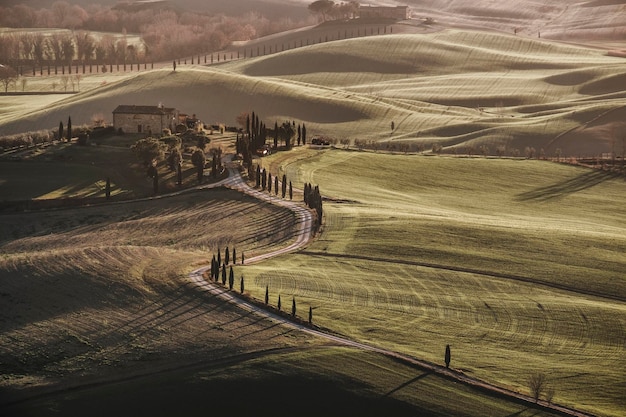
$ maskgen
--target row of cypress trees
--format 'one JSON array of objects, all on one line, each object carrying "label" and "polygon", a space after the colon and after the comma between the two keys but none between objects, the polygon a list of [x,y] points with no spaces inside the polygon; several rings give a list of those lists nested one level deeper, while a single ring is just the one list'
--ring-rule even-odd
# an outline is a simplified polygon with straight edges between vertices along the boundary
[{"label": "row of cypress trees", "polygon": [[323,213],[322,202],[322,197],[318,186],[313,187],[310,183],[305,183],[304,190],[304,201],[306,205],[310,208],[315,210],[317,215],[317,222],[316,229],[319,229]]},{"label": "row of cypress trees", "polygon": [[[235,279],[235,274],[233,266],[237,264],[237,256],[235,247],[232,251],[232,257],[231,259],[229,248],[226,246],[224,253],[223,263],[222,260],[221,251],[218,247],[218,253],[213,255],[210,268],[210,279],[216,282],[221,282],[222,285],[228,286],[229,290],[233,290]],[[296,318],[297,308],[295,297],[292,297],[292,303],[291,316]],[[245,280],[243,274],[240,279],[240,293],[243,294],[245,290]],[[264,303],[269,306],[269,286],[266,286]],[[276,307],[278,311],[282,311],[282,305],[281,296],[279,293]],[[309,307],[308,318],[308,323],[312,325],[312,307]],[[241,258],[241,266],[245,261],[244,254],[242,251]]]}]

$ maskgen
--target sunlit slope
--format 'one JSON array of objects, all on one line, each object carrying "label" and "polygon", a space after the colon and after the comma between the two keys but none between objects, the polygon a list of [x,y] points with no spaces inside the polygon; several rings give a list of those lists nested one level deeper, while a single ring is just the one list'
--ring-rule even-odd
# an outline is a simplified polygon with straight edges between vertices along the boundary
[{"label": "sunlit slope", "polygon": [[626,301],[626,235],[624,210],[626,183],[610,174],[546,162],[476,158],[423,157],[335,151],[319,152],[309,151],[308,158],[290,161],[287,156],[275,155],[264,161],[290,178],[319,185],[325,199],[323,232],[304,252],[237,270],[255,281],[249,288],[261,300],[268,285],[273,304],[280,293],[283,301],[295,297],[302,315],[312,306],[317,323],[367,342],[386,346],[442,363],[445,344],[452,345],[455,369],[527,392],[527,377],[534,371],[545,371],[557,393],[554,400],[602,415],[622,415],[625,366],[616,359],[624,355]]},{"label": "sunlit slope", "polygon": [[[269,124],[286,119],[306,122],[309,134],[323,133],[337,138],[364,139],[413,145],[439,143],[449,151],[463,152],[469,147],[487,146],[492,154],[499,148],[522,151],[529,146],[552,154],[560,147],[562,155],[597,154],[611,151],[606,134],[591,135],[584,142],[554,141],[560,135],[626,105],[626,59],[607,56],[601,51],[506,35],[471,31],[450,30],[426,35],[385,35],[331,42],[211,67],[179,67],[177,71],[163,70],[144,73],[82,93],[15,120],[15,112],[0,116],[0,126],[6,133],[55,126],[71,114],[75,122],[87,122],[93,114],[101,113],[108,117],[118,104],[164,104],[198,116],[205,122],[235,124],[235,117],[243,111],[254,111]],[[624,121],[617,117],[606,117],[600,121],[610,130],[623,128]]]},{"label": "sunlit slope", "polygon": [[[309,47],[267,57],[230,64],[226,68],[256,77],[270,76],[328,87],[354,93],[350,98],[357,101],[366,97],[373,102],[386,104],[386,113],[376,115],[382,118],[375,127],[349,126],[361,136],[411,141],[440,142],[445,145],[466,145],[475,142],[501,146],[516,147],[535,146],[539,150],[558,134],[593,119],[603,112],[626,104],[626,70],[623,59],[611,57],[600,51],[499,34],[464,31],[447,31],[426,35],[377,36],[364,39],[354,39]],[[355,135],[340,126],[335,129],[336,134],[347,137]],[[575,153],[579,148],[561,142],[564,152]],[[390,137],[390,121],[394,121],[397,129]],[[595,149],[605,147],[601,142]]]},{"label": "sunlit slope", "polygon": [[444,2],[437,0],[407,0],[402,4],[408,4],[415,16],[428,17],[444,24],[470,26],[494,29],[512,33],[516,28],[520,34],[537,37],[540,33],[542,38],[561,39],[568,41],[602,41],[623,40],[626,32],[626,7],[622,0],[561,0],[557,2],[548,0],[503,0],[499,1],[479,0],[469,3],[464,0],[449,0]]}]

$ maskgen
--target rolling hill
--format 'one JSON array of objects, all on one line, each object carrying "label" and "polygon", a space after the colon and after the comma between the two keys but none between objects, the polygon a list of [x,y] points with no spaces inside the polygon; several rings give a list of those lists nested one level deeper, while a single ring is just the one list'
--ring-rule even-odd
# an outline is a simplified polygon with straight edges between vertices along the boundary
[{"label": "rolling hill", "polygon": [[[601,50],[503,34],[463,30],[447,30],[429,33],[369,36],[306,46],[278,53],[211,66],[180,66],[175,73],[168,69],[130,74],[126,78],[93,88],[22,116],[18,107],[7,106],[0,115],[0,128],[7,133],[53,127],[70,115],[80,123],[87,123],[93,114],[109,115],[118,104],[166,104],[197,115],[205,122],[234,124],[235,116],[244,111],[256,111],[267,124],[286,119],[306,122],[312,134],[321,133],[337,138],[361,139],[428,148],[437,142],[448,152],[460,152],[485,146],[493,153],[500,148],[506,153],[531,147],[552,156],[559,149],[563,156],[596,155],[615,150],[625,123],[620,115],[626,103],[626,59],[607,55]],[[307,32],[299,32],[286,39],[305,38]],[[584,136],[568,134],[585,129]]]}]

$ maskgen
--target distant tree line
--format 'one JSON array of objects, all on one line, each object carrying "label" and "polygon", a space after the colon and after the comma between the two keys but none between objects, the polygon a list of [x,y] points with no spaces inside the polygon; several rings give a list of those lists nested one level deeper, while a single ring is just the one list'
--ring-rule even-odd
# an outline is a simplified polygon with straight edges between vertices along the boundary
[{"label": "distant tree line", "polygon": [[[37,65],[45,63],[63,65],[75,60],[82,62],[115,63],[131,62],[142,59],[152,61],[220,50],[233,41],[244,41],[291,29],[308,25],[310,21],[295,21],[284,18],[273,21],[255,12],[249,12],[237,17],[153,9],[133,10],[128,8],[93,5],[86,8],[58,0],[48,9],[35,9],[23,4],[10,7],[0,7],[0,27],[21,28],[48,28],[67,29],[72,32],[53,33],[50,37],[35,33],[10,33],[0,35],[0,62],[16,65],[27,61]],[[141,43],[128,42],[125,33],[140,34]],[[109,35],[93,34],[89,31],[117,33],[123,34],[122,38]]]},{"label": "distant tree line", "polygon": [[357,1],[352,1],[335,3],[333,0],[318,0],[308,5],[308,8],[311,13],[317,16],[320,21],[347,19],[357,18],[360,5]]}]

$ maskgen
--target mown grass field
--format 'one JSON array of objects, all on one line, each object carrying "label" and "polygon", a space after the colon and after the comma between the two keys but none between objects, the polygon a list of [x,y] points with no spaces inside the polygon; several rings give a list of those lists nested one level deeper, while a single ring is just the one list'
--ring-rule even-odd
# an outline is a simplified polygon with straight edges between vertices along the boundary
[{"label": "mown grass field", "polygon": [[[369,416],[391,411],[395,415],[450,415],[483,416],[486,410],[493,414],[551,415],[475,391],[375,354],[336,348],[318,348],[324,342],[239,311],[227,303],[195,290],[185,275],[195,266],[206,263],[217,248],[234,248],[250,257],[283,246],[294,237],[293,216],[288,210],[279,209],[228,190],[196,191],[175,197],[54,211],[0,215],[0,295],[4,303],[0,313],[0,359],[3,364],[0,405],[2,415],[75,415],[92,409],[94,415],[133,415],[148,412],[155,415],[171,415],[173,411],[202,416],[208,408],[267,415],[281,415],[284,410],[298,410],[298,415],[345,415],[346,407]],[[35,395],[39,397],[6,405]],[[207,392],[213,399],[207,405]]]},{"label": "mown grass field", "polygon": [[528,393],[527,378],[532,372],[545,372],[556,391],[555,401],[603,415],[620,415],[624,405],[624,365],[620,363],[626,339],[626,281],[626,231],[624,227],[625,180],[601,172],[541,161],[389,155],[360,152],[302,150],[304,154],[275,155],[263,161],[276,172],[285,172],[292,181],[318,183],[325,198],[325,223],[321,235],[303,252],[237,270],[254,281],[250,291],[261,300],[268,285],[273,305],[279,293],[287,307],[295,296],[303,317],[312,305],[316,323],[354,338],[442,363],[445,344],[453,346],[453,368]]}]

